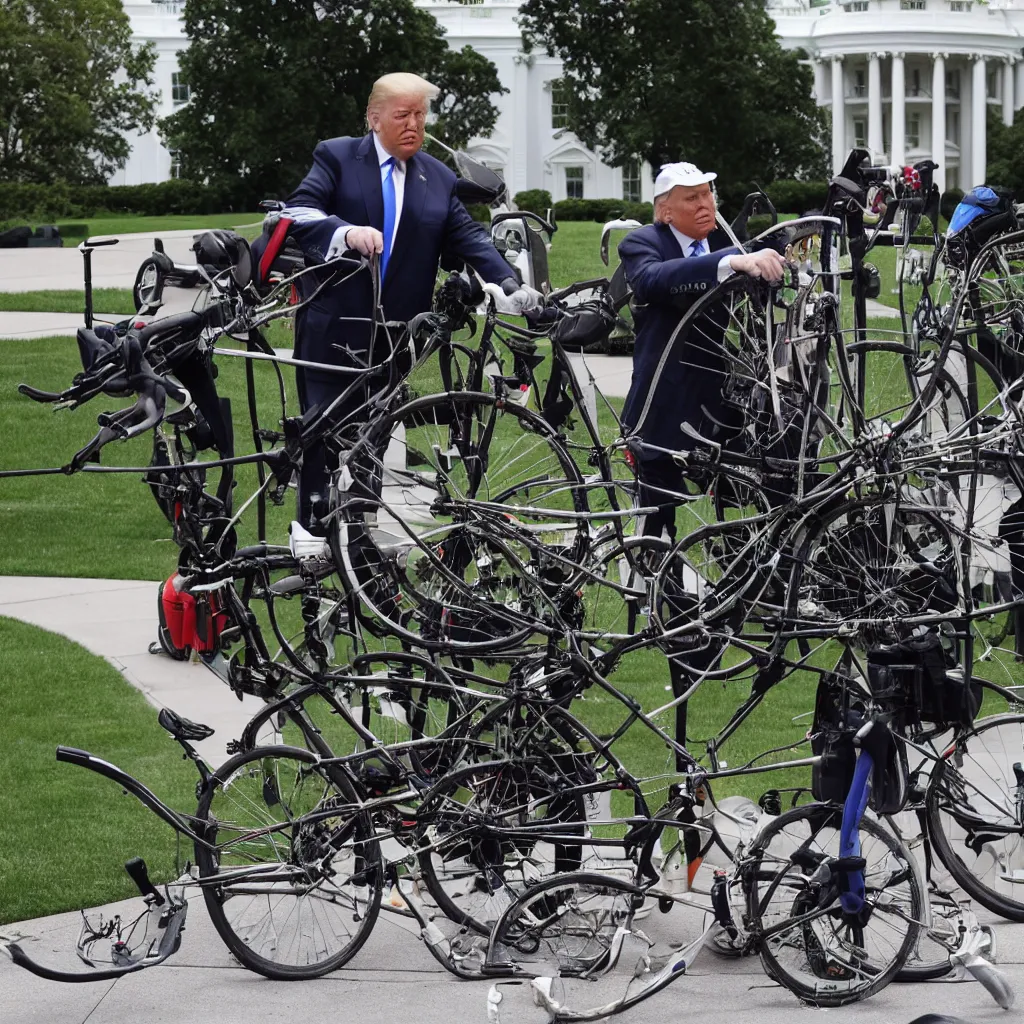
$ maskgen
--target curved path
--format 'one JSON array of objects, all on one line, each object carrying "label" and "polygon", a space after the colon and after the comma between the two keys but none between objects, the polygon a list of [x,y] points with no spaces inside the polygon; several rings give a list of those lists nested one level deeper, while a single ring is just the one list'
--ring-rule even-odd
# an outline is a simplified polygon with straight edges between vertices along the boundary
[{"label": "curved path", "polygon": [[249,695],[240,702],[230,689],[199,662],[178,662],[148,652],[149,644],[156,639],[158,586],[157,582],[49,577],[0,577],[0,615],[9,616],[65,636],[108,661],[156,707],[167,706],[187,718],[202,722],[216,729],[216,735],[196,746],[211,764],[221,764],[227,757],[224,745],[237,735],[263,702]]}]

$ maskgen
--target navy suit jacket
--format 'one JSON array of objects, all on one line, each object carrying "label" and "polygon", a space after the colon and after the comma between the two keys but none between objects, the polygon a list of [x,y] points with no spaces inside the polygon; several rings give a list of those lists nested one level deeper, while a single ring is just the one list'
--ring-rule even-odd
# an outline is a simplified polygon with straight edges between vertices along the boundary
[{"label": "navy suit jacket", "polygon": [[[382,288],[381,300],[386,319],[405,322],[430,309],[439,260],[450,268],[461,262],[469,263],[488,282],[499,283],[514,273],[493,246],[485,229],[473,220],[455,193],[456,175],[440,161],[420,151],[407,161],[402,211]],[[383,231],[384,214],[380,167],[371,133],[362,138],[342,137],[319,142],[315,150],[313,166],[288,201],[288,207],[312,207],[328,215],[323,219],[294,224],[290,230],[308,257],[323,260],[338,227],[368,225]],[[364,365],[375,360],[369,350],[370,327],[340,318],[372,316],[372,291],[370,275],[364,271],[323,292],[301,311],[296,328],[296,353],[299,358],[341,365]],[[342,378],[327,374],[341,387]],[[353,355],[338,350],[337,345],[347,348]]]},{"label": "navy suit jacket", "polygon": [[[659,361],[672,333],[689,308],[718,282],[718,266],[723,256],[739,251],[729,246],[726,234],[716,229],[707,239],[711,251],[705,256],[684,258],[681,247],[668,225],[655,223],[629,233],[617,247],[631,291],[636,336],[631,384],[623,410],[623,421],[628,430],[634,430],[645,405]],[[710,312],[688,335],[689,341],[678,335],[660,376],[640,435],[645,443],[674,450],[692,449],[694,442],[682,433],[681,422],[687,421],[705,437],[714,432],[714,420],[729,422],[733,417],[723,409],[721,397],[724,366],[714,347],[723,335],[724,321]]]}]

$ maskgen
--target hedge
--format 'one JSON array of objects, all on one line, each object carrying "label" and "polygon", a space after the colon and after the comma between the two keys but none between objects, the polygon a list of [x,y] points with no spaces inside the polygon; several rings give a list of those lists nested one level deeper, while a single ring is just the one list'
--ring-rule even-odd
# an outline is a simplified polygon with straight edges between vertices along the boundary
[{"label": "hedge", "polygon": [[253,209],[259,198],[245,195],[240,187],[233,196],[224,190],[181,179],[174,179],[163,182],[129,186],[83,186],[62,184],[46,185],[0,182],[0,220],[42,220],[53,221],[66,218],[92,218],[101,213],[158,216],[181,214],[204,215]]},{"label": "hedge", "polygon": [[532,212],[541,217],[546,217],[553,206],[552,196],[547,190],[539,189],[532,189],[516,193],[513,198],[513,202],[518,210]]}]

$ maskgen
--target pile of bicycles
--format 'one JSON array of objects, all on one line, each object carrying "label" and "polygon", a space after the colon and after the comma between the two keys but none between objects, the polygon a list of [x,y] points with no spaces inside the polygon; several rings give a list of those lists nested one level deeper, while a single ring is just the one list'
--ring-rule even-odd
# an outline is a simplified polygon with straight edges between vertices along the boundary
[{"label": "pile of bicycles", "polygon": [[[100,395],[135,397],[134,405],[99,417],[100,431],[64,470],[141,472],[174,531],[179,564],[159,593],[161,651],[201,660],[235,691],[266,702],[215,769],[194,748],[211,730],[162,710],[160,721],[198,768],[198,805],[190,814],[167,807],[140,782],[92,753],[59,747],[57,757],[115,780],[193,845],[178,879],[157,888],[139,860],[127,865],[145,900],[138,919],[85,920],[77,951],[90,970],[74,974],[35,962],[13,945],[15,962],[54,980],[106,979],[164,962],[179,948],[189,892],[199,889],[218,933],[240,963],[271,978],[314,978],[348,963],[384,912],[414,917],[433,956],[456,976],[489,980],[492,1019],[525,992],[555,1020],[596,1019],[638,1003],[681,976],[698,952],[760,957],[768,977],[807,1002],[832,1007],[865,998],[894,980],[924,980],[967,969],[1006,1007],[1014,996],[987,958],[991,935],[969,904],[1024,921],[1024,714],[1018,694],[1024,578],[1023,448],[1024,235],[1011,204],[997,200],[963,232],[940,239],[914,290],[901,284],[898,332],[868,314],[878,280],[865,256],[885,242],[908,248],[922,214],[939,223],[930,181],[883,178],[855,152],[820,213],[775,225],[751,244],[776,246],[790,266],[778,288],[736,274],[700,299],[681,320],[661,359],[718,366],[731,422],[680,451],[655,450],[626,429],[571,355],[621,328],[619,299],[593,281],[556,292],[522,320],[501,317],[490,292],[457,273],[440,283],[434,309],[407,324],[373,320],[370,354],[332,371],[273,351],[261,330],[351,274],[378,274],[375,265],[348,256],[311,267],[273,251],[255,264],[244,239],[214,231],[196,241],[202,299],[193,313],[78,331],[84,370],[62,394],[22,389],[32,398],[75,408]],[[806,729],[736,764],[723,759],[763,704],[787,689],[803,695]],[[305,455],[316,446],[326,451],[331,488],[287,537],[267,537],[267,503],[284,501]],[[648,535],[636,468],[652,453],[675,460],[685,488],[658,498],[678,508],[676,534]],[[288,364],[339,373],[339,398],[327,407],[289,416],[283,373]],[[687,744],[687,704],[709,687],[731,688],[739,706],[712,738]],[[244,359],[252,450],[238,456],[230,407],[217,391],[215,364]],[[672,665],[674,694],[656,707],[615,678],[627,663]],[[93,461],[107,443],[154,430],[152,463],[114,470]],[[802,784],[767,788],[758,805],[725,795],[730,781],[783,769]],[[276,408],[261,408],[254,374],[266,362],[279,383]],[[888,215],[872,227],[864,220],[867,187],[888,189]],[[679,904],[702,910],[703,927],[679,944]],[[240,502],[235,470],[253,464],[257,490]],[[242,517],[256,519],[259,543],[239,544]],[[660,772],[637,751],[665,751]]]}]

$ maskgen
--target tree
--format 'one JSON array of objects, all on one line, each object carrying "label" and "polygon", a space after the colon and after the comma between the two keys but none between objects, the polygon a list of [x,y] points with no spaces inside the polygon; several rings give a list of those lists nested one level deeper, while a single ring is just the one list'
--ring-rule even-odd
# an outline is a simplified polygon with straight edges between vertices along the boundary
[{"label": "tree", "polygon": [[155,54],[151,45],[132,46],[130,22],[119,0],[0,0],[0,180],[48,184],[57,181],[79,184],[104,183],[116,169],[123,166],[130,153],[129,133],[151,129],[157,98],[144,87],[151,86]]},{"label": "tree", "polygon": [[757,182],[763,186],[778,178],[828,176],[827,119],[812,98],[813,75],[798,52],[784,51],[777,40],[774,25],[761,0],[602,0],[525,0],[519,11],[525,49],[541,48],[562,60],[569,128],[614,167],[640,156],[654,166],[685,159],[717,172],[724,183]]},{"label": "tree", "polygon": [[431,129],[450,144],[463,145],[472,136],[489,134],[499,112],[489,97],[503,90],[494,65],[469,47],[451,52],[434,17],[408,0],[248,0],[188,0],[183,21],[190,45],[180,56],[180,70],[191,87],[190,102],[159,125],[167,144],[180,152],[183,176],[227,188],[240,201],[251,203],[265,196],[286,196],[307,172],[316,141],[341,135],[365,134],[365,106],[373,81],[386,71],[413,71],[437,84],[442,91],[435,105],[438,121]]},{"label": "tree", "polygon": [[1024,109],[1018,110],[1011,125],[1006,127],[998,113],[990,107],[988,111],[987,130],[987,164],[985,183],[1002,186],[1012,189],[1019,200],[1024,195]]}]

